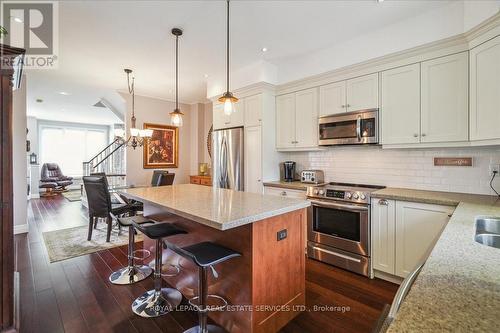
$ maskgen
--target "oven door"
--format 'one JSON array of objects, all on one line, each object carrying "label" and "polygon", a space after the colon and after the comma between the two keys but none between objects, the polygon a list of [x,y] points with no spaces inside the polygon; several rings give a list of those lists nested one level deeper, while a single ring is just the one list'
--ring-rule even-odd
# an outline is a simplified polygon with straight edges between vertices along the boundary
[{"label": "oven door", "polygon": [[370,144],[378,143],[378,109],[373,109],[371,110],[359,111],[336,115],[323,117],[319,119],[319,145],[331,145],[354,144]]},{"label": "oven door", "polygon": [[370,253],[369,233],[370,227],[370,215],[369,206],[342,203],[330,201],[316,200],[312,200],[311,205],[308,209],[308,241],[330,246],[350,252],[369,257]]}]

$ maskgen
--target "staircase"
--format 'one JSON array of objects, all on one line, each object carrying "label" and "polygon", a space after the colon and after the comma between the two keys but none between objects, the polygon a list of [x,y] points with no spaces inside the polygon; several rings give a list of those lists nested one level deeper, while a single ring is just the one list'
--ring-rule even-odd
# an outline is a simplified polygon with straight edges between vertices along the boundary
[{"label": "staircase", "polygon": [[87,162],[83,162],[83,175],[88,176],[94,173],[100,173],[102,172],[106,174],[110,187],[125,186],[126,184],[125,155],[126,142],[124,142],[118,139],[116,139],[108,145]]}]

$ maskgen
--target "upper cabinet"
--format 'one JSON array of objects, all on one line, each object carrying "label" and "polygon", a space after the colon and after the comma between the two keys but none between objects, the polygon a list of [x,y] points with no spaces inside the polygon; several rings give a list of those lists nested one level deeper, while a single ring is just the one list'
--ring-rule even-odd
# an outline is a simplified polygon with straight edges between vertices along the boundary
[{"label": "upper cabinet", "polygon": [[296,149],[301,150],[318,148],[318,88],[313,88],[294,93],[278,96],[276,99],[276,114],[277,112],[276,125],[276,148],[283,150],[292,150]]},{"label": "upper cabinet", "polygon": [[235,111],[228,115],[224,113],[223,103],[217,103],[213,105],[213,129],[215,130],[219,129],[228,128],[239,127],[244,125],[244,115],[245,111],[244,106],[245,105],[244,100],[239,100],[235,105]]},{"label": "upper cabinet", "polygon": [[395,144],[418,143],[420,139],[420,64],[414,64],[385,71],[381,73],[381,106],[380,110],[381,128],[381,139],[383,144]]},{"label": "upper cabinet", "polygon": [[392,69],[382,72],[381,77],[381,108],[380,108],[382,143],[386,145],[391,144],[462,142],[468,141],[468,58],[467,51],[456,54]]},{"label": "upper cabinet", "polygon": [[324,116],[346,112],[377,108],[379,107],[378,96],[378,73],[376,73],[334,83],[320,87],[320,116]]},{"label": "upper cabinet", "polygon": [[423,62],[421,65],[421,142],[431,143],[432,142],[443,142],[468,141],[468,52],[460,53]]},{"label": "upper cabinet", "polygon": [[378,93],[378,73],[374,73],[376,74],[372,74],[351,79],[346,81],[347,102],[346,107],[347,111],[356,111],[360,110],[378,108],[379,105],[378,100],[379,91]]},{"label": "upper cabinet", "polygon": [[262,121],[262,111],[263,105],[262,98],[262,94],[258,94],[244,98],[244,123],[245,127],[256,126],[261,125]]},{"label": "upper cabinet", "polygon": [[500,131],[499,127],[500,121],[500,35],[470,50],[470,137],[471,141],[500,139]]}]

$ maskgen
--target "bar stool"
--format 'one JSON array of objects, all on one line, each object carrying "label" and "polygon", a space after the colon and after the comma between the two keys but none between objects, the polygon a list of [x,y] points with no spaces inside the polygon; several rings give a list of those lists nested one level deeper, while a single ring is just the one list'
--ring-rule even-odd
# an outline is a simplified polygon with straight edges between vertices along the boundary
[{"label": "bar stool", "polygon": [[154,289],[146,292],[135,300],[132,305],[132,309],[134,313],[140,316],[148,318],[153,317],[157,317],[166,314],[181,303],[182,299],[182,295],[178,290],[171,288],[162,288],[162,279],[161,275],[162,259],[162,242],[163,238],[180,234],[186,234],[187,232],[177,227],[170,223],[159,223],[151,225],[143,225],[132,222],[134,227],[150,238],[156,240],[155,257],[154,282]]},{"label": "bar stool", "polygon": [[199,295],[190,299],[188,302],[198,310],[199,324],[183,332],[186,333],[201,333],[226,332],[222,327],[215,325],[207,325],[208,312],[211,310],[207,305],[208,298],[215,298],[223,302],[222,306],[216,308],[216,310],[221,310],[227,306],[227,301],[220,296],[208,294],[207,277],[207,268],[210,268],[216,279],[218,275],[213,266],[235,257],[241,256],[241,254],[223,246],[210,242],[203,242],[181,248],[175,247],[171,247],[173,251],[192,260],[199,268],[199,272],[198,291]]},{"label": "bar stool", "polygon": [[133,216],[129,217],[117,218],[119,225],[123,227],[128,227],[129,231],[128,256],[128,266],[112,273],[109,277],[109,281],[114,284],[123,285],[132,284],[143,280],[152,274],[153,270],[147,265],[135,265],[134,261],[136,254],[141,252],[144,253],[143,258],[151,256],[149,250],[140,250],[134,251],[135,243],[135,232],[133,223],[140,224],[150,223],[151,224],[155,222],[145,218],[142,216]]}]

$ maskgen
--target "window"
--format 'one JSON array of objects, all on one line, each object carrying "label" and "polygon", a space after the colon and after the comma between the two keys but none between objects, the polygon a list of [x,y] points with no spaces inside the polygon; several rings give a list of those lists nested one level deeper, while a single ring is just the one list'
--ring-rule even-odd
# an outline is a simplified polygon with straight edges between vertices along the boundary
[{"label": "window", "polygon": [[104,126],[96,126],[80,124],[72,124],[45,122],[40,124],[39,128],[40,144],[40,159],[41,163],[57,163],[65,175],[79,177],[83,175],[83,163],[89,160],[94,156],[108,144],[108,127]]}]

